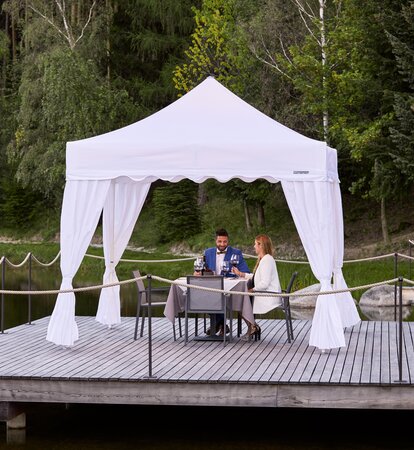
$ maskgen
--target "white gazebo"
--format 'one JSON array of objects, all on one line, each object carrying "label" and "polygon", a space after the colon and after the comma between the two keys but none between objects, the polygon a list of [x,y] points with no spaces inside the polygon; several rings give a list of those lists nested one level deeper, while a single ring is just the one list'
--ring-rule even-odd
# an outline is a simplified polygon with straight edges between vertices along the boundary
[{"label": "white gazebo", "polygon": [[[342,208],[337,167],[337,153],[324,142],[308,138],[282,125],[254,108],[227,89],[213,78],[209,77],[188,93],[162,110],[136,123],[102,135],[67,143],[66,160],[66,179],[61,218],[61,252],[62,290],[72,289],[72,281],[89,246],[103,209],[103,242],[106,268],[103,278],[103,284],[118,282],[115,269],[126,247],[152,182],[159,179],[175,182],[187,178],[199,183],[211,177],[223,183],[235,177],[248,183],[262,177],[272,183],[281,182],[289,207],[315,277],[321,282],[321,291],[347,289],[342,273],[344,243]],[[309,344],[323,350],[345,346],[344,329],[359,322],[360,318],[350,293],[319,295],[312,323]],[[75,318],[75,293],[60,293],[49,323],[46,339],[58,345],[72,346],[78,338],[78,330]],[[121,323],[119,285],[101,290],[96,320],[107,326]]]}]

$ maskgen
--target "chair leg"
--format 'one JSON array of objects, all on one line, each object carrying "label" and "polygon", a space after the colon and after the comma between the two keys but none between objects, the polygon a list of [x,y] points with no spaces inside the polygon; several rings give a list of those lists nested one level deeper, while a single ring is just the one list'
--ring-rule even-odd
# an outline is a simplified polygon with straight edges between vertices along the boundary
[{"label": "chair leg", "polygon": [[184,340],[185,344],[186,345],[188,341],[188,313],[186,309],[185,314],[185,336]]},{"label": "chair leg", "polygon": [[174,321],[173,328],[173,336],[175,342],[176,340],[176,332],[175,323]]},{"label": "chair leg", "polygon": [[291,336],[289,318],[289,314],[287,306],[285,299],[283,299],[283,310],[285,317],[286,329],[288,342],[290,343],[291,341]]},{"label": "chair leg", "polygon": [[179,334],[181,338],[182,336],[182,332],[181,317],[179,313],[178,317],[179,329]]},{"label": "chair leg", "polygon": [[136,320],[135,325],[134,340],[137,340],[138,326],[139,322],[140,306],[140,302],[138,299],[137,306]]},{"label": "chair leg", "polygon": [[144,336],[143,335],[144,326],[146,314],[146,308],[144,308],[142,309],[143,313],[142,311],[141,326],[140,337]]},{"label": "chair leg", "polygon": [[195,336],[198,336],[198,314],[196,314],[195,317]]},{"label": "chair leg", "polygon": [[287,307],[288,317],[290,329],[290,335],[292,342],[294,339],[293,328],[291,315],[290,304],[288,304]]},{"label": "chair leg", "polygon": [[242,333],[242,319],[241,314],[242,313],[238,312],[237,321],[237,337],[241,337],[240,336]]}]

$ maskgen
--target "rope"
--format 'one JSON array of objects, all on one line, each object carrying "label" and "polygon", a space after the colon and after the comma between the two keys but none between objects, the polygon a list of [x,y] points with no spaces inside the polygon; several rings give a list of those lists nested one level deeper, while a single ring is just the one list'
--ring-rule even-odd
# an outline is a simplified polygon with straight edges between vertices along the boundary
[{"label": "rope", "polygon": [[413,257],[406,255],[398,253],[397,254],[397,255],[403,258],[409,259],[410,260],[414,260],[414,257]]},{"label": "rope", "polygon": [[[49,263],[42,263],[35,255],[28,253],[23,261],[19,264],[14,264],[4,256],[1,257],[0,264],[6,263],[13,268],[21,268],[27,261],[30,254],[35,262],[44,267],[49,267],[55,263],[61,255],[61,251],[59,251],[55,258]],[[190,257],[170,259],[155,260],[148,259],[144,260],[138,259],[120,259],[119,262],[136,263],[162,263],[177,262],[195,260],[198,256],[192,256]],[[389,253],[389,254],[364,258],[351,260],[347,260],[343,261],[344,264],[353,263],[383,259],[390,257],[394,257],[396,255],[409,260],[414,260],[414,257],[413,257],[399,253]],[[274,260],[279,263],[298,264],[304,264],[309,265],[309,261],[297,260],[292,260],[276,259]],[[85,256],[96,259],[105,260],[104,256],[94,255],[86,253]],[[253,258],[258,259],[256,255],[245,254],[244,258]]]},{"label": "rope", "polygon": [[49,263],[43,263],[37,259],[33,254],[32,256],[33,260],[37,262],[40,265],[44,267],[48,267],[52,265],[57,261],[61,254],[61,251],[59,251],[55,258]]},{"label": "rope", "polygon": [[146,275],[141,277],[139,277],[127,280],[111,283],[99,285],[77,288],[57,290],[35,291],[24,291],[4,290],[0,290],[0,294],[13,295],[44,295],[64,293],[74,293],[78,292],[89,291],[106,288],[133,283],[139,280],[147,279]]},{"label": "rope", "polygon": [[344,263],[351,263],[363,261],[369,261],[374,260],[387,258],[395,255],[395,253],[391,253],[389,254],[383,255],[371,257],[359,259],[353,260],[348,260],[342,262]]},{"label": "rope", "polygon": [[[215,292],[222,292],[226,294],[237,295],[249,295],[269,297],[302,297],[318,295],[327,295],[346,292],[351,292],[372,287],[394,283],[400,280],[397,278],[392,279],[370,284],[339,290],[335,290],[319,292],[302,293],[297,291],[290,293],[278,293],[254,292],[251,294],[247,294],[246,291],[234,291],[220,290],[206,287],[190,285],[179,281],[171,280],[165,278],[152,275],[153,279],[169,284],[174,285]],[[60,290],[30,291],[0,290],[0,294],[11,295],[44,295],[64,293],[72,293],[102,289],[122,285],[129,284],[137,281],[146,279],[146,276],[141,276],[127,280],[111,283],[85,287]],[[410,284],[414,284],[414,281],[402,279]]]},{"label": "rope", "polygon": [[19,268],[23,266],[26,263],[30,256],[30,253],[28,253],[23,261],[19,264],[14,264],[5,257],[4,256],[4,261],[10,266],[14,268]]}]

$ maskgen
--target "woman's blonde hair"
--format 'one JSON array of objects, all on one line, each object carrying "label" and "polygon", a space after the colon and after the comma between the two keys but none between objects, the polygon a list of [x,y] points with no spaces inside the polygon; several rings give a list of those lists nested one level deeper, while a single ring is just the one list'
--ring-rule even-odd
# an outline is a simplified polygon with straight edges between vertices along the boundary
[{"label": "woman's blonde hair", "polygon": [[[264,234],[260,234],[255,237],[255,241],[259,242],[263,250],[264,254],[269,254],[273,256],[274,251],[272,242],[270,237]],[[257,260],[255,267],[253,272],[255,272],[260,262],[261,258],[259,257]]]}]

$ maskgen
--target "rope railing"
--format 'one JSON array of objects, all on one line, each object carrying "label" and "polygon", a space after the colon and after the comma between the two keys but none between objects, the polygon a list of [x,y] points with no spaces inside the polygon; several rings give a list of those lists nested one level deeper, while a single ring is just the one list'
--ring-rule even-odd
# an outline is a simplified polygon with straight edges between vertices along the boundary
[{"label": "rope railing", "polygon": [[61,251],[59,251],[55,258],[52,261],[48,263],[44,263],[39,260],[36,256],[32,254],[32,256],[33,260],[41,266],[45,267],[49,267],[53,265],[59,258],[61,254]]},{"label": "rope railing", "polygon": [[[0,265],[4,262],[8,264],[10,267],[19,268],[23,266],[28,260],[31,254],[32,259],[38,264],[44,267],[52,266],[59,258],[61,256],[61,252],[59,251],[55,258],[50,263],[45,263],[39,260],[36,256],[29,252],[21,263],[17,264],[12,263],[6,256],[2,256],[0,260]],[[190,257],[165,259],[120,259],[119,262],[136,263],[164,263],[188,261],[195,260],[198,256],[188,256]],[[357,259],[343,261],[344,264],[362,262],[378,260],[396,256],[410,260],[414,260],[414,257],[396,252],[398,253],[393,253]],[[304,264],[309,265],[309,261],[299,260],[293,260],[279,259],[275,258],[275,261],[280,263],[299,264]],[[91,258],[105,260],[104,256],[90,254],[86,252],[85,256]],[[245,258],[257,258],[257,255],[244,254]]]},{"label": "rope railing", "polygon": [[[147,279],[148,276],[142,276],[136,278],[105,284],[69,289],[62,289],[35,291],[9,290],[1,289],[0,294],[9,295],[51,295],[53,294],[90,291],[134,283],[139,280]],[[315,292],[304,292],[278,293],[254,292],[254,296],[275,297],[302,297],[320,295],[329,295],[337,293],[350,292],[367,289],[373,287],[395,283],[400,279],[398,278],[391,279],[369,284],[338,290],[323,291]],[[223,292],[224,294],[235,295],[246,295],[246,291],[222,290],[199,286],[190,285],[182,281],[172,280],[154,275],[151,275],[152,279],[169,284],[174,285],[215,292]],[[414,281],[403,278],[403,281],[414,285]]]}]

